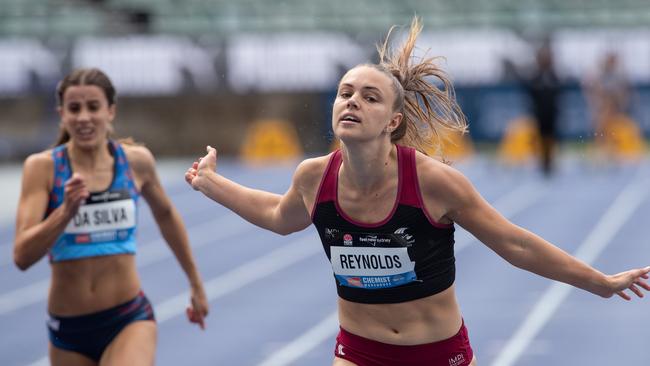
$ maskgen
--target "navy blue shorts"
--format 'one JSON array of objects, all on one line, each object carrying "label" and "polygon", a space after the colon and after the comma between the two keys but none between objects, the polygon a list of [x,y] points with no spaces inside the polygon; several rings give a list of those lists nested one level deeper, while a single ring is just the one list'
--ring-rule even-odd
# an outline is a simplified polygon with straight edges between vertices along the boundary
[{"label": "navy blue shorts", "polygon": [[106,310],[91,314],[79,316],[65,317],[56,316],[51,314],[47,324],[50,342],[56,347],[65,350],[80,353],[98,362],[106,348],[119,333],[124,328],[132,322],[144,320],[155,320],[152,305],[141,291],[136,298],[125,303]]}]

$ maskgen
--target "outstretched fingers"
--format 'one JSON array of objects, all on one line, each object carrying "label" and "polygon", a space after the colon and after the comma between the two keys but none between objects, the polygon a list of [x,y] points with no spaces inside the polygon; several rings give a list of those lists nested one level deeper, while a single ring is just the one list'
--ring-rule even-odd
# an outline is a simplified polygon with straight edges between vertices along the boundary
[{"label": "outstretched fingers", "polygon": [[631,285],[627,288],[639,297],[639,298],[643,298],[644,296],[643,292],[634,284]]},{"label": "outstretched fingers", "polygon": [[650,277],[648,273],[650,272],[650,266],[646,267],[638,270],[637,274],[632,285],[633,286],[636,284],[646,291],[650,291],[650,284],[646,280]]},{"label": "outstretched fingers", "polygon": [[650,291],[650,284],[646,281],[644,281],[640,279],[639,279],[634,283],[637,285],[648,291]]},{"label": "outstretched fingers", "polygon": [[630,301],[631,299],[631,297],[624,292],[622,291],[618,291],[616,294],[620,297],[624,299],[625,300]]},{"label": "outstretched fingers", "polygon": [[637,296],[641,298],[644,297],[644,293],[643,293],[642,289],[646,291],[650,291],[650,284],[646,281],[642,279],[647,278],[647,275],[641,275],[643,276],[639,276],[630,286],[629,289],[634,292]]},{"label": "outstretched fingers", "polygon": [[622,290],[615,292],[618,296],[626,300],[631,300],[631,296],[627,294],[624,290],[629,290],[637,296],[637,297],[642,298],[645,296],[643,290],[650,291],[650,284],[646,281],[649,277],[650,267],[646,267],[639,269],[633,270],[619,274],[624,279],[623,284],[624,288]]}]

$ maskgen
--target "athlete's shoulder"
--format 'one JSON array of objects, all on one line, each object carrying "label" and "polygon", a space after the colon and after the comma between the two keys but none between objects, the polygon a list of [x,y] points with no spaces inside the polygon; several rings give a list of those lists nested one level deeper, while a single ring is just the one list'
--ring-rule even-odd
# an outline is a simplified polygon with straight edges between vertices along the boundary
[{"label": "athlete's shoulder", "polygon": [[52,170],[54,165],[54,160],[52,156],[52,149],[48,149],[43,151],[31,154],[25,159],[24,164],[24,169],[47,170]]},{"label": "athlete's shoulder", "polygon": [[465,190],[470,188],[471,184],[462,172],[450,165],[437,159],[416,151],[416,165],[418,180],[420,184],[420,188],[423,194],[432,194],[449,197],[456,197],[463,194]]},{"label": "athlete's shoulder", "polygon": [[125,154],[128,161],[134,168],[139,167],[153,167],[155,164],[155,159],[152,153],[148,148],[143,145],[135,144],[123,143],[119,145],[121,146]]},{"label": "athlete's shoulder", "polygon": [[329,162],[333,153],[325,155],[311,158],[304,159],[298,166],[297,170],[300,170],[304,172],[309,172],[316,171],[320,170],[322,174],[322,172],[325,168]]},{"label": "athlete's shoulder", "polygon": [[51,149],[31,154],[25,160],[23,166],[23,176],[22,174],[23,183],[35,187],[41,187],[49,189],[52,185],[54,173],[54,160],[52,156],[52,150]]},{"label": "athlete's shoulder", "polygon": [[418,170],[418,174],[449,174],[453,174],[453,172],[458,172],[457,169],[435,157],[429,156],[422,153],[416,150],[415,155],[416,166]]},{"label": "athlete's shoulder", "polygon": [[306,159],[299,164],[294,175],[294,181],[309,186],[318,185],[330,160],[333,153],[325,155]]}]

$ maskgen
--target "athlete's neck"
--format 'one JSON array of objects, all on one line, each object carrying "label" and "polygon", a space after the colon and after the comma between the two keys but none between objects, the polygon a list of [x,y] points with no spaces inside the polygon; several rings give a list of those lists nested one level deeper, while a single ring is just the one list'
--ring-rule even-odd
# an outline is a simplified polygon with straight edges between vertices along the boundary
[{"label": "athlete's neck", "polygon": [[72,164],[84,170],[93,170],[111,160],[112,157],[109,151],[107,141],[94,147],[82,147],[75,145],[73,141],[70,141],[67,146],[67,150],[68,156]]},{"label": "athlete's neck", "polygon": [[349,146],[341,145],[342,158],[343,162],[340,171],[340,178],[354,187],[363,192],[370,192],[381,186],[391,174],[395,174],[396,170],[397,154],[396,145],[387,143],[374,145],[368,144],[361,144]]}]

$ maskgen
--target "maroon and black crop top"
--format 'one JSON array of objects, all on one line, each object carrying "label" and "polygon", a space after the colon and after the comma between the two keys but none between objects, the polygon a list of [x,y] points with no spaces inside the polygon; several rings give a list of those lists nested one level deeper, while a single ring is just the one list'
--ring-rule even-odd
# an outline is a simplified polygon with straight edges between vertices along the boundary
[{"label": "maroon and black crop top", "polygon": [[391,213],[381,222],[370,224],[357,222],[346,215],[340,207],[337,200],[338,173],[342,162],[340,149],[334,152],[323,175],[312,214],[312,220],[319,233],[326,254],[332,265],[338,294],[342,298],[351,302],[376,304],[405,302],[433,295],[450,287],[455,279],[454,226],[438,223],[429,216],[424,207],[417,179],[415,149],[397,145],[399,178],[397,199]]}]

